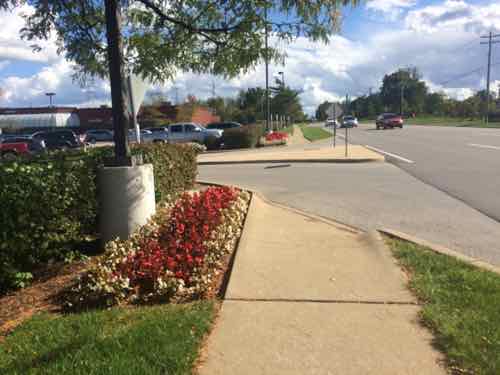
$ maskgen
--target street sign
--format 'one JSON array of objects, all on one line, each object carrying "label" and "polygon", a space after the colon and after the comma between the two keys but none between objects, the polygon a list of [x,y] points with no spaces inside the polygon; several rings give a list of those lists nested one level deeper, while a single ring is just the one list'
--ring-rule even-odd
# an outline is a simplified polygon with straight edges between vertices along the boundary
[{"label": "street sign", "polygon": [[128,91],[128,109],[132,124],[135,130],[137,143],[140,143],[140,132],[139,125],[137,122],[137,115],[144,99],[144,97],[149,85],[149,83],[144,80],[140,77],[133,74],[127,78]]},{"label": "street sign", "polygon": [[336,119],[338,117],[342,115],[343,111],[342,107],[337,103],[331,103],[327,111],[328,118],[332,119]]}]

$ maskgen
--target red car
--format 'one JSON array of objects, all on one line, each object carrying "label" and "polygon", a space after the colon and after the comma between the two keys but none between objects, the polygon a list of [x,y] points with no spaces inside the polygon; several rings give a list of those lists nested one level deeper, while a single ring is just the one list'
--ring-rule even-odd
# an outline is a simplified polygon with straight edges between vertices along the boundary
[{"label": "red car", "polygon": [[390,128],[395,128],[397,127],[402,128],[403,126],[403,120],[402,116],[397,114],[391,113],[384,113],[380,115],[379,115],[376,120],[376,126],[377,130],[381,128],[385,129]]},{"label": "red car", "polygon": [[35,154],[40,153],[45,151],[45,144],[41,142],[25,137],[9,137],[0,141],[0,158],[7,160],[11,160],[15,159],[18,155]]}]

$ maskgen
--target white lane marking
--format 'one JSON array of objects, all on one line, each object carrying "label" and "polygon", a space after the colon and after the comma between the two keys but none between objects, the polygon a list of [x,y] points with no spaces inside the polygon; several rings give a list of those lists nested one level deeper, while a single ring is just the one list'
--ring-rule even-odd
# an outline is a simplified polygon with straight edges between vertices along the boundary
[{"label": "white lane marking", "polygon": [[402,161],[408,163],[412,164],[415,162],[395,154],[384,151],[368,145],[365,145],[365,147],[371,150],[382,154]]},{"label": "white lane marking", "polygon": [[476,144],[470,143],[472,144],[468,144],[468,146],[476,147],[481,148],[491,149],[500,150],[500,147],[496,146],[486,145],[480,144]]}]

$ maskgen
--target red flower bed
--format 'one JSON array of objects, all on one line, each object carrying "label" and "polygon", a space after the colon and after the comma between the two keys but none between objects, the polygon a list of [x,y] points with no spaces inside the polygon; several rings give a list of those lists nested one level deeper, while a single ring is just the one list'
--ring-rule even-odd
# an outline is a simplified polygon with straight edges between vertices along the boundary
[{"label": "red flower bed", "polygon": [[272,141],[285,140],[288,138],[288,134],[284,132],[274,132],[267,134],[265,137],[266,141]]},{"label": "red flower bed", "polygon": [[152,284],[168,271],[172,272],[175,278],[184,280],[186,284],[190,284],[190,278],[194,268],[203,266],[207,249],[205,243],[210,237],[214,230],[221,224],[222,210],[227,208],[239,197],[236,189],[225,187],[212,187],[200,193],[182,195],[173,207],[167,227],[158,227],[158,238],[145,238],[139,245],[139,251],[129,255],[124,263],[119,268],[120,273],[124,274],[129,278],[131,286]]}]

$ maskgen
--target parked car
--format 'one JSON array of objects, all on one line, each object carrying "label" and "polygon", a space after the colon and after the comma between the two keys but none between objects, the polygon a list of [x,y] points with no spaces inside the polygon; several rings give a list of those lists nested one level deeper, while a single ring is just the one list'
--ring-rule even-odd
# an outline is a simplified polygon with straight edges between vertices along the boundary
[{"label": "parked car", "polygon": [[356,117],[349,115],[347,115],[342,117],[341,126],[339,127],[348,128],[353,127],[357,127],[358,125],[358,121]]},{"label": "parked car", "polygon": [[17,156],[31,154],[38,154],[46,151],[46,147],[44,141],[37,140],[24,136],[7,136],[2,138],[0,142],[0,155],[2,159],[11,160],[16,158]]},{"label": "parked car", "polygon": [[165,126],[161,127],[152,127],[143,129],[152,133],[151,137],[153,142],[168,142],[169,138],[169,136],[168,127]]},{"label": "parked car", "polygon": [[213,130],[213,129],[226,130],[224,129],[238,128],[242,127],[242,124],[235,122],[215,122],[213,123],[208,123],[210,124],[206,125],[206,129]]},{"label": "parked car", "polygon": [[31,137],[32,138],[39,141],[44,141],[45,145],[48,150],[61,150],[74,149],[79,148],[84,146],[77,135],[71,130],[57,130],[55,131],[42,131],[34,133]]},{"label": "parked car", "polygon": [[114,136],[113,131],[104,129],[97,129],[95,130],[90,130],[85,133],[84,142],[92,143],[101,142],[111,142],[114,140]]},{"label": "parked car", "polygon": [[391,113],[384,113],[380,115],[379,115],[376,120],[376,126],[377,130],[381,128],[385,129],[389,128],[393,128],[397,127],[402,128],[403,126],[403,120],[402,116],[397,114]]},{"label": "parked car", "polygon": [[[168,142],[168,133],[163,132],[163,134],[159,132],[154,132],[150,130],[145,129],[141,129],[140,132],[140,139],[141,143],[160,142],[164,142],[164,143]],[[133,129],[129,129],[128,133],[128,137],[130,142],[137,142],[136,135],[136,131]]]},{"label": "parked car", "polygon": [[219,129],[208,129],[201,126],[195,123],[178,123],[169,125],[169,142],[174,143],[179,143],[194,142],[202,144],[206,144],[208,139],[212,137],[216,139],[220,139],[222,137],[223,131]]}]

